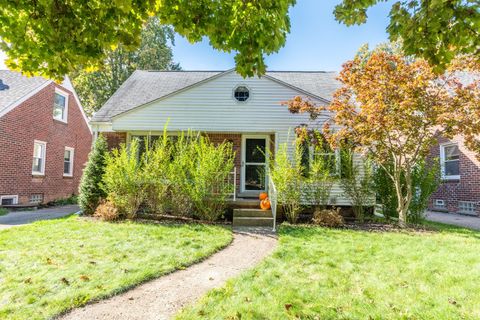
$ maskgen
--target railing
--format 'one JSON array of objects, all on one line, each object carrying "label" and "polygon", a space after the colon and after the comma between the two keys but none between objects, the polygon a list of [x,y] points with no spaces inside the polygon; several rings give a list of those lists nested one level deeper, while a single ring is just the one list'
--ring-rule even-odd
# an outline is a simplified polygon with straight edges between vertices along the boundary
[{"label": "railing", "polygon": [[276,231],[276,220],[277,202],[277,198],[278,196],[276,187],[270,175],[268,177],[268,191],[272,214],[273,216],[273,231]]}]

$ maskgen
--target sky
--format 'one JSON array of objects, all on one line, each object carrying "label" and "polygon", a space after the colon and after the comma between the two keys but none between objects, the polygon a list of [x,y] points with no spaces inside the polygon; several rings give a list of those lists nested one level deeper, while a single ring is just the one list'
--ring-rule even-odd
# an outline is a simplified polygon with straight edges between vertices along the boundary
[{"label": "sky", "polygon": [[[297,4],[290,10],[291,32],[288,36],[285,46],[276,53],[266,57],[267,70],[299,70],[322,71],[339,71],[343,63],[353,57],[360,46],[366,43],[372,46],[387,41],[386,27],[388,23],[388,15],[392,2],[381,2],[368,11],[369,19],[365,25],[348,27],[336,21],[333,14],[334,6],[342,1],[338,0],[297,0]],[[226,70],[234,67],[234,55],[214,50],[205,39],[202,43],[191,44],[182,37],[177,35],[173,49],[175,63],[179,62],[183,70]],[[5,55],[0,51],[0,69],[6,68],[3,62]]]}]

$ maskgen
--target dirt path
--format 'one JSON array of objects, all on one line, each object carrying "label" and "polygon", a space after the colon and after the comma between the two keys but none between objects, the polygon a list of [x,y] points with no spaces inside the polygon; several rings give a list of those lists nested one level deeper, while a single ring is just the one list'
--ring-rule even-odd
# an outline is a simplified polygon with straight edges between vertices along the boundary
[{"label": "dirt path", "polygon": [[109,299],[74,310],[60,319],[89,319],[140,319],[144,320],[151,319],[169,319],[185,305],[193,303],[208,291],[223,284],[226,280],[239,274],[243,271],[252,267],[272,252],[276,246],[277,240],[275,235],[263,232],[236,231],[234,235],[234,239],[231,245],[202,262],[184,270],[178,271],[142,285],[127,292]]}]

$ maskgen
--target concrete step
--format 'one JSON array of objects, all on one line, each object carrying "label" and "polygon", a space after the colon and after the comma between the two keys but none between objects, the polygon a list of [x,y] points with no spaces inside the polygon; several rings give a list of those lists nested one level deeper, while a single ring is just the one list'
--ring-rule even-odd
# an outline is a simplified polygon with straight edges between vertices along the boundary
[{"label": "concrete step", "polygon": [[241,209],[234,209],[233,212],[233,217],[272,217],[272,214],[271,210],[265,210],[249,208],[243,208]]},{"label": "concrete step", "polygon": [[237,198],[234,202],[232,198],[227,200],[227,205],[232,208],[253,208],[251,209],[259,208],[260,202],[258,199],[253,199]]},{"label": "concrete step", "polygon": [[263,227],[272,227],[273,229],[273,218],[271,217],[233,217],[233,227],[244,227],[248,226]]}]

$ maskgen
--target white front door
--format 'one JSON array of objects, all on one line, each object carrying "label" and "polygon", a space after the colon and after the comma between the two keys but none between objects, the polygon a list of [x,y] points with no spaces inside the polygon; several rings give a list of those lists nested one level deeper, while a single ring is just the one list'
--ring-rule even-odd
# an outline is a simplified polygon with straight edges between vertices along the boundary
[{"label": "white front door", "polygon": [[269,153],[269,135],[242,135],[242,151],[241,174],[241,192],[254,195],[266,190],[267,186],[267,177],[266,177]]}]

